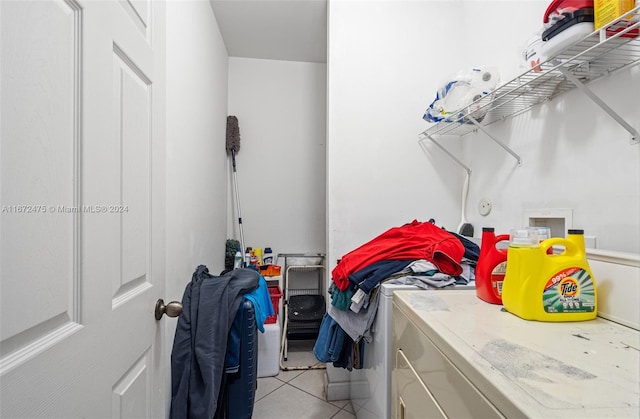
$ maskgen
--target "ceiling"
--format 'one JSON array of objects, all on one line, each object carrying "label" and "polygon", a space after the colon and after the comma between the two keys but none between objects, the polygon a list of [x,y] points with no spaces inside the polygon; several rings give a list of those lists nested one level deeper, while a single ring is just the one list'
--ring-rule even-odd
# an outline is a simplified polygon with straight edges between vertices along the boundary
[{"label": "ceiling", "polygon": [[229,56],[278,60],[326,63],[326,44],[327,0],[210,0]]}]

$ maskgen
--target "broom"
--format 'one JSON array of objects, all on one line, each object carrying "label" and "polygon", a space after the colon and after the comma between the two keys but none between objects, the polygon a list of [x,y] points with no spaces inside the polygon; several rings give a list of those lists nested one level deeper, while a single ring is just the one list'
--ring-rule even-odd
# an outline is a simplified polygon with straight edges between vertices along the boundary
[{"label": "broom", "polygon": [[[236,116],[227,116],[226,141],[226,149],[227,153],[230,153],[232,160],[233,178],[235,193],[236,211],[237,209],[238,221],[240,234],[241,254],[246,250],[244,238],[241,212],[240,208],[240,204],[235,155],[240,150],[240,135],[239,131],[238,120]],[[244,262],[241,266],[245,266]]]}]

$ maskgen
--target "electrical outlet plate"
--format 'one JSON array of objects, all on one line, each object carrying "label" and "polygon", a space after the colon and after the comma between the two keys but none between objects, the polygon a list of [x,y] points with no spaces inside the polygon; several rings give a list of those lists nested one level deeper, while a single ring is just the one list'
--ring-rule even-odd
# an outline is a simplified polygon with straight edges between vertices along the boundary
[{"label": "electrical outlet plate", "polygon": [[483,198],[479,201],[478,206],[478,211],[480,215],[484,216],[488,215],[491,211],[491,207],[492,207],[491,203],[485,198]]}]

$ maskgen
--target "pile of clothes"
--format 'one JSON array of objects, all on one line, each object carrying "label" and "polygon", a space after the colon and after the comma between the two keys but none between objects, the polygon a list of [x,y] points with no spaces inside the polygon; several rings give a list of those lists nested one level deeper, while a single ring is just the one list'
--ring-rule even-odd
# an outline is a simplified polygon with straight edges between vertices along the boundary
[{"label": "pile of clothes", "polygon": [[363,368],[365,344],[372,341],[372,326],[377,312],[379,287],[380,283],[410,284],[426,289],[453,286],[474,280],[474,270],[479,254],[479,246],[465,237],[436,226],[433,220],[422,222],[415,220],[410,223],[390,229],[342,257],[332,272],[332,283],[329,289],[332,303],[323,318],[313,352],[320,362],[332,362],[334,366],[348,369]]}]

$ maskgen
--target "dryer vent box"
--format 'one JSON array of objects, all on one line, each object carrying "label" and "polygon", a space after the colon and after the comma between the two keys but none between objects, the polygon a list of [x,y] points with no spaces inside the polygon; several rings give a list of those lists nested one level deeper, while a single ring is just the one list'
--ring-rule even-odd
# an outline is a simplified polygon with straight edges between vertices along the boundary
[{"label": "dryer vent box", "polygon": [[550,228],[551,237],[556,237],[565,238],[567,230],[573,228],[572,213],[572,209],[533,209],[524,211],[524,226],[546,227]]}]

